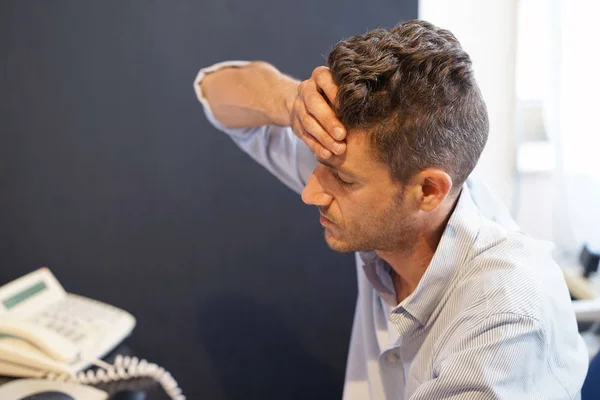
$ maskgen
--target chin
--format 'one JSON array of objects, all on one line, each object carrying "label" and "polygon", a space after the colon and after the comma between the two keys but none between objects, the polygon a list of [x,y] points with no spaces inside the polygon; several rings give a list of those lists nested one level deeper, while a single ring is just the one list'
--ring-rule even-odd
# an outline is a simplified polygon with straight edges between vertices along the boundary
[{"label": "chin", "polygon": [[357,249],[349,243],[343,240],[338,239],[332,236],[325,231],[325,240],[329,247],[333,250],[338,252],[345,253],[357,251]]}]

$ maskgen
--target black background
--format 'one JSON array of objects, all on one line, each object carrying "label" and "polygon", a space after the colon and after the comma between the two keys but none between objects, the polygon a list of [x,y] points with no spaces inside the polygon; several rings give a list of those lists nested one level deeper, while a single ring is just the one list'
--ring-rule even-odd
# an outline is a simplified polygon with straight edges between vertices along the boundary
[{"label": "black background", "polygon": [[0,283],[5,283],[43,265],[49,266],[67,290],[104,301],[132,312],[139,322],[128,343],[137,354],[170,369],[189,399],[340,398],[356,293],[354,256],[335,254],[323,241],[317,213],[235,147],[227,137],[208,125],[193,92],[192,83],[198,68],[226,59],[262,59],[299,78],[306,78],[315,66],[323,64],[330,45],[343,38],[417,16],[417,1],[354,0],[304,1],[16,1],[0,1]]}]

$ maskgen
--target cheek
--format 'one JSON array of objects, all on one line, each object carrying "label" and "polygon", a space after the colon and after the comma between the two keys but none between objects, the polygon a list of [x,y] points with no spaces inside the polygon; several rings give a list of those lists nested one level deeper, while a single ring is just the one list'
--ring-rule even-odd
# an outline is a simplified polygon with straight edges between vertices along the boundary
[{"label": "cheek", "polygon": [[378,226],[385,223],[387,213],[385,208],[380,204],[353,202],[355,203],[340,204],[340,212],[341,220],[346,227],[359,227],[363,230],[367,230],[372,226]]},{"label": "cheek", "polygon": [[334,197],[338,210],[340,219],[349,224],[359,224],[363,221],[371,221],[381,219],[385,221],[386,215],[389,216],[390,212],[394,212],[401,209],[402,205],[399,200],[399,196],[397,190],[392,190],[386,186],[379,185],[375,186],[364,187],[349,191],[336,193]]}]

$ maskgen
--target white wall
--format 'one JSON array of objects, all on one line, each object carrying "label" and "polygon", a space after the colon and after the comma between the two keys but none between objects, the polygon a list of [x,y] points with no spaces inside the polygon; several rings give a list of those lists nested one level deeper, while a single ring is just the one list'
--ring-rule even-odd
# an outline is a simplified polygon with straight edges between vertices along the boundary
[{"label": "white wall", "polygon": [[507,206],[511,205],[514,190],[515,152],[516,141],[515,134],[515,68],[517,0],[419,0],[419,18],[426,20],[440,27],[452,31],[472,58],[476,77],[488,107],[490,122],[490,136],[486,147],[479,163],[478,169],[485,177],[489,185]]}]

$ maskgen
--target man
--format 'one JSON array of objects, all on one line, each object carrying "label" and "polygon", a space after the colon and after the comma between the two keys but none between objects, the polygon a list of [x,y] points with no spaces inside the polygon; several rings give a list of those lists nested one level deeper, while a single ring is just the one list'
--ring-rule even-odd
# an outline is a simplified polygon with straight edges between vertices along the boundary
[{"label": "man", "polygon": [[587,368],[587,353],[578,332],[561,271],[551,258],[549,246],[518,233],[511,219],[492,200],[485,187],[469,178],[489,135],[487,111],[473,75],[470,59],[452,33],[422,21],[409,21],[390,30],[379,29],[336,43],[328,57],[328,67],[318,67],[309,80],[299,83],[266,63],[222,63],[200,71],[194,86],[209,120],[288,186],[301,193],[304,202],[318,207],[326,241],[334,251],[357,251],[359,293],[347,365],[344,399],[577,399]]}]

